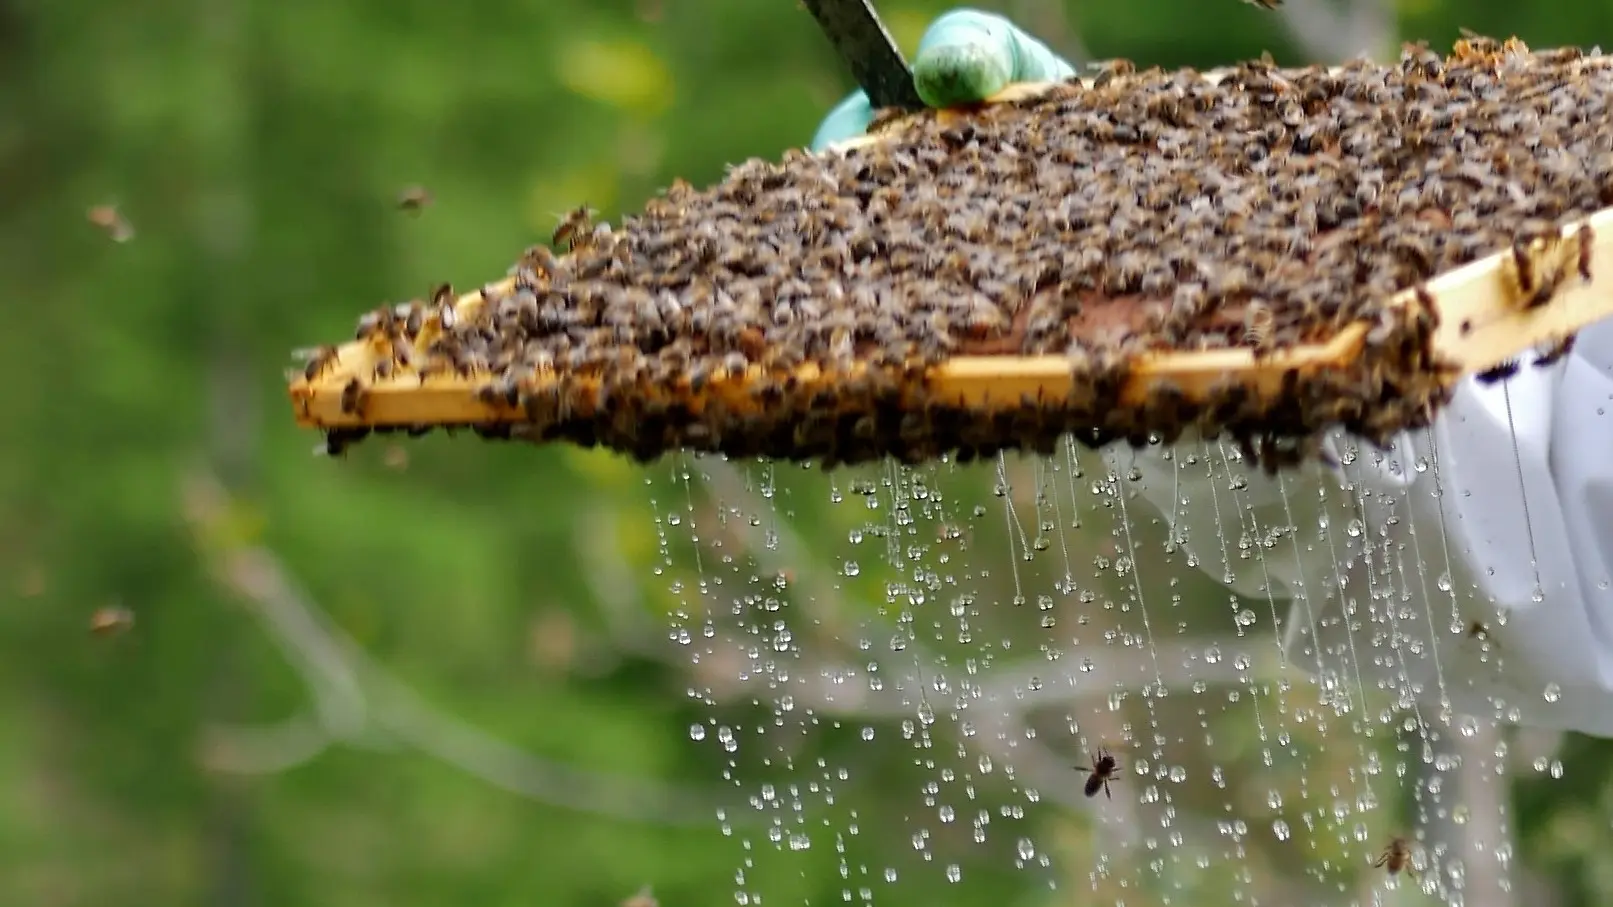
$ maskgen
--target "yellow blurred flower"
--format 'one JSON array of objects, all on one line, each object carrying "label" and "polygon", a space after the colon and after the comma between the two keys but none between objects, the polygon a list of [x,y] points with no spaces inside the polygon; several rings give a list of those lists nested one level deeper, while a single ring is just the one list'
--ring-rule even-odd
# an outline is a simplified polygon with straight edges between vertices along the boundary
[{"label": "yellow blurred flower", "polygon": [[653,116],[667,109],[673,98],[672,76],[665,64],[647,46],[629,41],[608,42],[591,40],[579,40],[562,45],[557,55],[558,77],[564,85],[577,94],[635,114]]}]

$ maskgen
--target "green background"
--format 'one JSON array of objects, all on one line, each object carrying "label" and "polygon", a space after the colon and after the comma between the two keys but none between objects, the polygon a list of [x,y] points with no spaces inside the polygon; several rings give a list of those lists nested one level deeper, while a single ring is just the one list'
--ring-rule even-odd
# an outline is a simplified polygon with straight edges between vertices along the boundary
[{"label": "green background", "polygon": [[[1154,521],[1117,522],[1101,469],[1072,477],[1065,462],[1009,461],[1011,518],[992,466],[899,473],[877,468],[833,474],[677,457],[644,469],[608,454],[481,444],[467,437],[366,443],[343,461],[311,457],[316,436],[293,425],[282,376],[293,348],[347,337],[358,314],[378,304],[492,279],[584,201],[613,221],[677,176],[709,184],[732,163],[804,143],[850,82],[807,13],[787,0],[481,0],[156,0],[135,4],[0,0],[0,272],[8,289],[0,352],[6,411],[0,435],[0,905],[606,905],[648,885],[670,904],[1188,904],[1415,902],[1410,886],[1386,895],[1366,865],[1396,826],[1460,804],[1420,802],[1382,786],[1373,810],[1336,818],[1358,767],[1382,756],[1384,778],[1426,762],[1419,743],[1376,722],[1304,718],[1305,683],[1176,685],[1158,702],[1119,682],[1107,696],[1015,706],[1040,680],[985,695],[969,679],[997,662],[1144,659],[1126,590],[1141,571],[1152,604],[1200,613],[1259,668],[1276,653],[1235,633],[1225,593],[1163,557]],[[1233,0],[1023,1],[1001,7],[1060,51],[1209,67],[1270,51],[1284,64],[1351,56],[1349,29],[1324,29],[1334,48],[1304,47],[1277,16]],[[1603,904],[1611,897],[1608,744],[1570,736],[1506,787],[1514,892],[1468,903]],[[1448,48],[1461,26],[1544,46],[1613,44],[1613,5],[1601,0],[1407,0],[1384,12],[1376,53],[1407,37]],[[1111,804],[1078,797],[1088,750],[1140,738]],[[1039,772],[1068,789],[1040,790],[971,742],[994,734],[1000,752],[1034,738],[1062,759]],[[885,1],[881,10],[906,51],[945,4]],[[904,691],[872,688],[918,663],[918,649],[947,669]],[[115,605],[135,614],[127,633],[91,635],[92,614]],[[134,235],[116,243],[85,212],[115,203]],[[398,193],[418,183],[433,199],[416,217],[398,210]],[[1033,607],[1069,571],[1057,610]],[[1270,831],[1282,801],[1293,837]]]}]

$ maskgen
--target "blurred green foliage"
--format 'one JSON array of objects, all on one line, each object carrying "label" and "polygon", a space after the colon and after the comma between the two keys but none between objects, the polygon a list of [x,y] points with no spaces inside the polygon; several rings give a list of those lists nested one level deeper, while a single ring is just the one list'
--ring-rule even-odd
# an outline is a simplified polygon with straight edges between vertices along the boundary
[{"label": "blurred green foliage", "polygon": [[[1101,698],[1088,709],[1053,703],[1035,724],[1071,766],[1104,736],[1137,731],[1191,770],[1162,800],[1199,820],[1150,828],[1121,848],[1113,818],[1062,809],[962,744],[979,730],[951,706],[978,665],[1036,654],[1052,612],[1005,608],[1013,587],[1047,588],[1067,543],[1094,622],[1058,611],[1063,638],[1140,658],[1116,637],[1139,632],[1116,562],[1125,548],[1101,507],[1073,532],[1067,511],[1046,531],[1026,509],[1024,535],[1056,539],[1032,564],[993,490],[992,467],[921,471],[944,495],[911,501],[909,522],[863,502],[914,487],[878,468],[833,475],[741,464],[721,491],[704,462],[679,458],[644,469],[603,453],[484,445],[463,438],[365,444],[344,462],[310,458],[314,437],[293,425],[281,375],[291,348],[346,337],[358,312],[450,279],[465,287],[498,275],[566,209],[587,202],[615,220],[675,177],[710,183],[731,163],[801,144],[850,85],[807,14],[793,4],[734,0],[430,3],[419,0],[153,0],[142,4],[0,2],[0,266],[14,295],[0,358],[9,404],[0,456],[0,904],[608,905],[651,883],[661,903],[949,903],[1231,903],[1232,891],[1266,900],[1355,886],[1382,830],[1297,829],[1292,842],[1213,826],[1266,810],[1266,791],[1324,790],[1392,738],[1302,717],[1303,688]],[[469,750],[373,732],[260,775],[219,772],[220,726],[281,721],[319,706],[251,593],[273,583],[247,556],[264,554],[382,673],[364,681],[371,710],[410,725],[414,700],[385,692],[405,681],[429,708],[547,761],[542,772],[480,766],[526,795],[451,766]],[[1022,1],[1004,8],[1058,49],[1164,65],[1213,65],[1270,51],[1285,63],[1307,59],[1277,17],[1232,0]],[[1512,815],[1524,864],[1538,864],[1562,904],[1606,903],[1613,880],[1592,855],[1608,843],[1606,744],[1578,740],[1566,756],[1579,784],[1528,782]],[[1448,46],[1461,26],[1547,45],[1613,43],[1613,6],[1603,0],[1405,0],[1394,17],[1401,35]],[[950,675],[922,682],[937,705],[876,715],[786,703],[802,683],[837,684],[808,655],[829,650],[860,671],[901,672],[922,643]],[[1166,638],[1190,610],[1226,616],[1229,601],[1190,571],[1135,564]],[[605,772],[651,819],[556,805],[556,796],[593,789],[547,769]],[[909,1],[882,5],[906,49],[946,4]],[[1123,778],[1117,799],[1159,804],[1163,762]],[[137,615],[127,634],[92,638],[89,615],[116,601]],[[699,656],[707,632],[750,640],[739,663]],[[924,594],[926,572],[961,576],[978,600]],[[85,212],[114,203],[134,234],[117,244]],[[419,183],[433,199],[417,217],[399,211],[398,193]],[[1066,472],[1052,476],[1074,507],[1100,499]],[[634,792],[628,781],[656,779],[690,802]],[[1269,659],[1272,649],[1229,633],[1226,646]],[[1042,466],[1014,463],[1018,487]]]}]

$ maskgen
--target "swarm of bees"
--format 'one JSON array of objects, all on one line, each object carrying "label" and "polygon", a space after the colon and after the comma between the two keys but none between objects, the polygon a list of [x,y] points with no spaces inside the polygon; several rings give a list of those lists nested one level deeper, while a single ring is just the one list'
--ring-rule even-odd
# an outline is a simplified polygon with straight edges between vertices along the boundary
[{"label": "swarm of bees", "polygon": [[[1279,69],[1269,59],[1242,64],[1215,81],[1198,73],[1109,65],[1093,87],[1071,83],[962,116],[927,113],[889,123],[873,142],[822,154],[787,152],[781,162],[747,161],[705,191],[680,181],[614,230],[581,207],[563,219],[549,246],[531,248],[504,283],[488,287],[461,312],[451,292],[365,314],[356,337],[378,352],[373,370],[343,378],[343,409],[362,414],[370,383],[457,375],[508,421],[468,426],[487,436],[605,446],[647,460],[677,448],[838,464],[891,456],[911,463],[950,454],[964,461],[1013,448],[1049,452],[1067,433],[1083,444],[1171,442],[1187,432],[1229,436],[1270,470],[1318,456],[1320,432],[1335,426],[1381,444],[1401,430],[1425,426],[1450,396],[1449,372],[1431,348],[1439,316],[1422,285],[1430,277],[1503,248],[1521,249],[1511,276],[1522,305],[1536,304],[1584,266],[1576,245],[1551,245],[1561,228],[1604,206],[1613,171],[1600,129],[1613,112],[1613,60],[1570,49],[1533,53],[1519,43],[1467,37],[1449,58],[1420,45],[1405,47],[1397,64]],[[1132,363],[1155,352],[1242,348],[1264,358],[1357,325],[1366,326],[1364,350],[1340,369],[1283,373],[1280,388],[1259,392],[1230,378],[1203,400],[1162,385],[1143,401],[1120,397]],[[924,376],[956,355],[1064,355],[1073,380],[1068,399],[1025,399],[985,416],[936,398]],[[301,375],[316,382],[334,360],[328,347],[312,352]],[[329,430],[325,448],[336,453],[371,429]],[[1386,306],[1383,300],[1410,288],[1416,304]]]}]

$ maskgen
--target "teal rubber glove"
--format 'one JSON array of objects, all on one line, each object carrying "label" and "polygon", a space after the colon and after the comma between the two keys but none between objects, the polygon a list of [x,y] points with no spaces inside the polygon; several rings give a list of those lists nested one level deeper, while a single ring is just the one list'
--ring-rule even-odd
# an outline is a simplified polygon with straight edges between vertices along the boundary
[{"label": "teal rubber glove", "polygon": [[[917,94],[930,107],[941,108],[981,102],[1017,82],[1065,80],[1075,75],[1075,67],[1002,16],[966,8],[945,13],[932,23],[922,38],[912,67]],[[819,126],[811,146],[814,151],[864,133],[875,113],[865,93],[859,90],[837,105]]]}]

